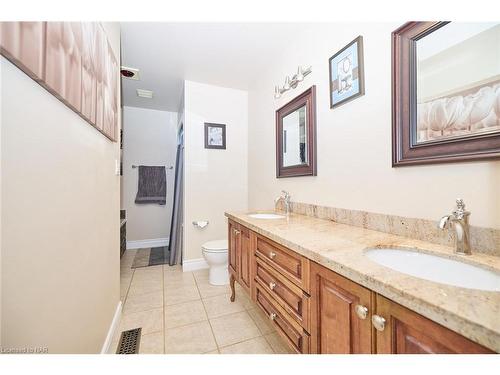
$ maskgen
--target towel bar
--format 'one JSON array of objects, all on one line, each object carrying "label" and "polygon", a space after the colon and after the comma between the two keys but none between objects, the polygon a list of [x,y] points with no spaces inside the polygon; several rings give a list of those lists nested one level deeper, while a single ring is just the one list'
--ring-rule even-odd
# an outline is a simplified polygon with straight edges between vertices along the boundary
[{"label": "towel bar", "polygon": [[[139,167],[137,166],[139,165],[132,165],[132,169],[133,167],[134,169]],[[168,166],[170,167],[166,167],[166,169],[173,169],[173,166]]]}]

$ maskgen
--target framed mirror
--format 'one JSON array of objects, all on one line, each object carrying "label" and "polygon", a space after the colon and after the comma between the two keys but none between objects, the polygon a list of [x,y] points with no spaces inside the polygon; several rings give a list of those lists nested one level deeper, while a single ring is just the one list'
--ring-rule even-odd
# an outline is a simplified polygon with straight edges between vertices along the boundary
[{"label": "framed mirror", "polygon": [[315,86],[313,86],[276,111],[276,170],[277,178],[301,176],[316,175],[316,129]]},{"label": "framed mirror", "polygon": [[500,157],[500,22],[483,23],[461,22],[408,22],[392,33],[392,86],[393,126],[393,166],[435,163],[496,158]]}]

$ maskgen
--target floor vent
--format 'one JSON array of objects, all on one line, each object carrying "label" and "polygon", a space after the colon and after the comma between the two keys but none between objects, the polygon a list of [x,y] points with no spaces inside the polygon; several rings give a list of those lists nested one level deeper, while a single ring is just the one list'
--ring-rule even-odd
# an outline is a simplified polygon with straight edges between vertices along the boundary
[{"label": "floor vent", "polygon": [[140,341],[141,333],[141,328],[137,328],[129,330],[121,332],[121,335],[117,350],[117,354],[138,354],[139,350]]}]

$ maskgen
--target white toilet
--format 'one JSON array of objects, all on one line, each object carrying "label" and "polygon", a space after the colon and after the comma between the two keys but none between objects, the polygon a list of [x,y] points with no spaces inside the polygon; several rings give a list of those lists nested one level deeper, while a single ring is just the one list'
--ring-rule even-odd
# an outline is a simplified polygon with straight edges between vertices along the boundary
[{"label": "white toilet", "polygon": [[225,285],[229,283],[228,264],[228,240],[215,240],[204,243],[202,247],[203,256],[209,266],[209,283],[213,285]]}]

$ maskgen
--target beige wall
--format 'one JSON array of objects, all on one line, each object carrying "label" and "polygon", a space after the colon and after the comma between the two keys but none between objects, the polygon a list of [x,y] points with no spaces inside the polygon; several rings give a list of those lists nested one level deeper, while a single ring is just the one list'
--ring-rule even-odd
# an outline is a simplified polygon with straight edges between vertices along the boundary
[{"label": "beige wall", "polygon": [[167,203],[163,206],[156,204],[139,205],[135,204],[138,180],[138,170],[130,167],[134,164],[175,166],[177,137],[177,113],[131,107],[123,107],[123,174],[122,181],[123,187],[122,208],[127,210],[127,241],[133,241],[153,239],[166,239],[170,234],[171,213],[174,186],[175,170],[166,169],[167,185]]},{"label": "beige wall", "polygon": [[[248,195],[247,162],[248,98],[247,92],[188,81],[186,81],[184,88],[185,169],[184,200],[184,260],[202,259],[201,245],[207,241],[227,238],[227,223],[223,212],[229,210],[246,210]],[[226,124],[226,132],[227,146],[226,150],[204,149],[204,122]],[[195,228],[191,222],[196,220],[209,220],[209,225],[203,229]]]},{"label": "beige wall", "polygon": [[[471,223],[480,226],[500,228],[500,161],[460,163],[398,168],[391,168],[391,52],[390,33],[404,22],[389,24],[385,23],[335,24],[320,24],[304,29],[301,38],[290,42],[281,60],[270,61],[269,69],[249,92],[249,208],[254,209],[272,208],[274,199],[282,188],[291,192],[292,200],[346,208],[436,220],[453,209],[455,197],[463,197],[472,213]],[[317,127],[318,175],[314,177],[304,177],[275,179],[275,110],[314,84],[317,89]],[[328,58],[360,34],[364,37],[365,72],[366,94],[333,110],[329,109]],[[287,93],[279,100],[273,100],[274,85],[281,84],[286,76],[295,72],[299,64],[305,66],[312,65],[313,71],[298,88]]]},{"label": "beige wall", "polygon": [[[1,142],[2,216],[2,344],[4,348],[47,347],[50,353],[95,353],[100,351],[119,301],[119,176],[115,176],[115,160],[119,159],[119,144],[110,141],[3,57],[0,58],[2,83]],[[104,24],[119,62],[119,24]]]}]

